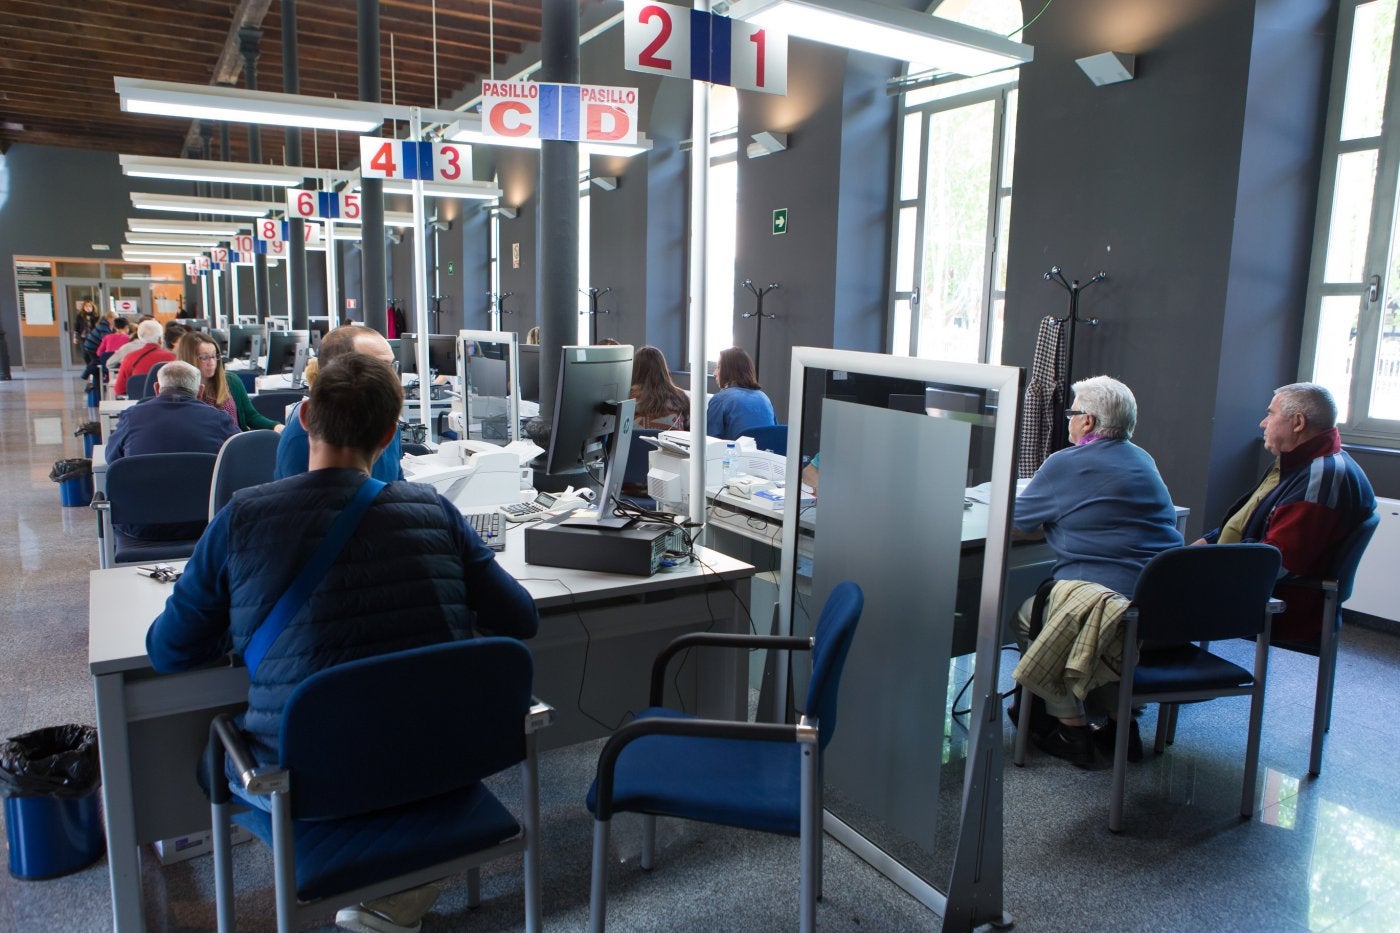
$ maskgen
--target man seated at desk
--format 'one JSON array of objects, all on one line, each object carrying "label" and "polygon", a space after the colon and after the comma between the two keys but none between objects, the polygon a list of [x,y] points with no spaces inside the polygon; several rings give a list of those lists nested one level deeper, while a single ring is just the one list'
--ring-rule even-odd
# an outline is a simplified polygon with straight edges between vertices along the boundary
[{"label": "man seated at desk", "polygon": [[[1266,448],[1277,460],[1253,490],[1231,506],[1220,526],[1193,543],[1267,543],[1279,549],[1287,576],[1319,579],[1329,572],[1339,544],[1375,510],[1375,496],[1367,476],[1343,449],[1336,425],[1337,407],[1328,389],[1315,383],[1297,383],[1277,388],[1261,424]],[[1290,586],[1286,576],[1274,593],[1287,604],[1284,612],[1272,622],[1272,641],[1315,645],[1320,635],[1322,594],[1318,589]]]},{"label": "man seated at desk", "polygon": [[[429,486],[395,481],[380,488],[328,572],[269,647],[251,675],[247,711],[238,718],[260,763],[276,762],[282,707],[297,684],[318,670],[356,659],[470,636],[473,626],[484,632],[529,639],[537,631],[538,617],[531,595],[504,571],[455,507]],[[323,368],[298,416],[309,437],[309,472],[238,492],[209,525],[145,641],[153,667],[162,673],[186,670],[213,662],[229,651],[244,655],[254,634],[343,510],[369,478],[372,464],[396,435],[403,390],[391,365],[365,354],[347,353]],[[349,930],[414,930],[439,893],[435,883],[339,912],[336,923]],[[265,798],[253,798],[250,805],[266,806]]]},{"label": "man seated at desk", "polygon": [[[1084,581],[1099,588],[1079,587],[1061,603],[1118,596],[1119,615],[1131,596],[1142,568],[1158,552],[1183,545],[1171,499],[1151,456],[1131,442],[1137,415],[1136,401],[1128,386],[1105,375],[1080,381],[1073,386],[1073,407],[1065,412],[1072,446],[1050,455],[1015,501],[1012,527],[1022,536],[1042,531],[1057,558],[1052,577],[1057,581]],[[1101,769],[1112,764],[1096,750],[1095,735],[1087,724],[1084,707],[1073,693],[1044,696],[1047,712],[1059,721],[1032,733],[1032,741],[1042,750],[1087,769]],[[1021,605],[1015,620],[1017,643],[1027,654],[1034,598]],[[1116,683],[1102,686],[1094,697],[1112,711]],[[1129,757],[1140,760],[1141,744],[1134,721]],[[1111,745],[1114,732],[1112,719],[1096,736]],[[1049,620],[1053,608],[1047,604],[1045,615]],[[1026,663],[1016,669],[1019,680]]]},{"label": "man seated at desk", "polygon": [[[344,325],[329,332],[322,338],[317,359],[319,368],[323,369],[345,354],[360,353],[384,361],[392,367],[395,361],[393,349],[379,333],[371,328],[357,325]],[[308,468],[308,436],[298,416],[300,403],[288,413],[285,427],[279,440],[274,478],[280,479],[305,472]],[[388,445],[373,463],[373,478],[386,482],[405,479],[401,467],[402,451],[400,438],[396,429]]]}]

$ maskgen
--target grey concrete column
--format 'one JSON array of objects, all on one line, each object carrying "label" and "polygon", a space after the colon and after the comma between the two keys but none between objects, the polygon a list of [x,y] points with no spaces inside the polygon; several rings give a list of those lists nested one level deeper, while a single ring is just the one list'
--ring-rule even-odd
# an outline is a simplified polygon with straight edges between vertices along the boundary
[{"label": "grey concrete column", "polygon": [[[257,90],[256,66],[260,56],[261,30],[249,27],[244,27],[239,30],[240,53],[244,60],[245,86],[251,91]],[[254,253],[254,287],[258,321],[265,321],[270,312],[270,289],[266,255]],[[249,163],[261,164],[260,125],[248,124]],[[260,200],[263,196],[261,187],[253,186],[249,193],[253,199]]]}]

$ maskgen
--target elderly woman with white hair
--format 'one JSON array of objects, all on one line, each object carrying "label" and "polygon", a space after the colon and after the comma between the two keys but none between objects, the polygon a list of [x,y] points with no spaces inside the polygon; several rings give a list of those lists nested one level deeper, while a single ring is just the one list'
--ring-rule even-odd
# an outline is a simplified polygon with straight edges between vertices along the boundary
[{"label": "elderly woman with white hair", "polygon": [[[1072,407],[1066,411],[1072,445],[1049,456],[1015,502],[1012,526],[1023,535],[1041,532],[1057,557],[1052,575],[1055,581],[1086,581],[1131,598],[1143,566],[1160,551],[1183,545],[1170,495],[1151,456],[1131,442],[1137,419],[1136,400],[1128,386],[1105,375],[1074,383]],[[1036,746],[1085,768],[1105,767],[1104,757],[1094,755],[1095,743],[1081,704],[1073,695],[1045,698],[1047,712],[1060,721],[1047,723],[1031,734]],[[1027,600],[1017,614],[1017,635],[1023,651],[1028,643],[1033,600]],[[1140,738],[1131,757],[1140,758]]]}]

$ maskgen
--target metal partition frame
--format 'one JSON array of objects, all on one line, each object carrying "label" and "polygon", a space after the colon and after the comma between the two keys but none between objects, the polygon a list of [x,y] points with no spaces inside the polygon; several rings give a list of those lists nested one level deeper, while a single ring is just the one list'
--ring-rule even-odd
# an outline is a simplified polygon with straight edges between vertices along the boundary
[{"label": "metal partition frame", "polygon": [[514,331],[490,331],[461,329],[457,336],[457,373],[464,432],[470,437],[468,387],[467,380],[468,367],[463,357],[463,342],[467,340],[482,342],[506,343],[510,346],[508,351],[510,372],[508,411],[509,426],[508,443],[521,439],[519,404],[521,393],[519,347],[519,334]]},{"label": "metal partition frame", "polygon": [[[796,347],[792,350],[786,485],[796,491],[800,482],[805,388],[809,369],[953,384],[997,392],[997,409],[991,470],[991,488],[978,609],[973,700],[959,824],[947,891],[940,891],[871,840],[828,810],[823,817],[825,830],[943,918],[943,930],[969,930],[984,923],[1004,921],[1002,898],[1003,877],[1002,802],[1003,741],[998,690],[999,662],[1011,514],[1015,491],[1014,467],[1024,374],[1021,368],[948,362],[862,352]],[[779,604],[779,631],[792,634],[799,533],[784,534]],[[784,528],[798,530],[801,508],[800,495],[785,498]],[[777,696],[787,696],[787,663],[777,665]],[[948,663],[946,658],[929,658],[929,664]]]}]

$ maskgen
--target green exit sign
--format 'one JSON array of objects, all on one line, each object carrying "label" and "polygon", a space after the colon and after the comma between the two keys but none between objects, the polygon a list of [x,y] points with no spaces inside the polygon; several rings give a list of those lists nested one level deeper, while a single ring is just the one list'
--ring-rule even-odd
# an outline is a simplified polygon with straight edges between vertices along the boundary
[{"label": "green exit sign", "polygon": [[788,208],[781,208],[773,210],[772,221],[772,235],[779,235],[786,234],[788,227]]}]

